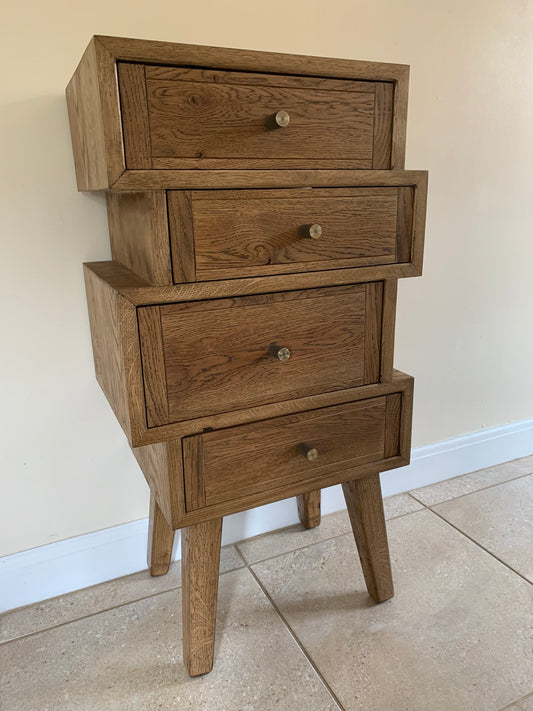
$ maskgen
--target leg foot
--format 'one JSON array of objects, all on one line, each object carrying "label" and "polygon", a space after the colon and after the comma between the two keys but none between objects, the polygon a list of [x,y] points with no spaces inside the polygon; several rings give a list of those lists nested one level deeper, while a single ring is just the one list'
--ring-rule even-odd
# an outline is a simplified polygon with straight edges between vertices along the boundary
[{"label": "leg foot", "polygon": [[170,565],[174,536],[174,532],[167,522],[158,505],[153,494],[151,492],[150,503],[149,530],[148,541],[148,566],[152,576],[157,576],[166,574]]},{"label": "leg foot", "polygon": [[321,519],[321,491],[320,489],[297,496],[298,513],[300,521],[306,530],[319,526]]},{"label": "leg foot", "polygon": [[392,597],[394,593],[386,528],[379,474],[377,474],[343,484],[343,490],[358,551],[368,591],[371,597],[377,602],[382,602]]},{"label": "leg foot", "polygon": [[183,649],[184,663],[189,675],[193,677],[210,672],[213,662],[220,551],[222,524],[222,517],[191,526],[182,530],[182,583]]}]

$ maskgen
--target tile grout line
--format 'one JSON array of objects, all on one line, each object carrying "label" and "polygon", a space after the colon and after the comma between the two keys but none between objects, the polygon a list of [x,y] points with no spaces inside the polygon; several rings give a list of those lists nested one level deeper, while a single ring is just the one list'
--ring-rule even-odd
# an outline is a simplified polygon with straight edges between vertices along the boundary
[{"label": "tile grout line", "polygon": [[[336,539],[348,534],[353,534],[351,528],[346,531],[323,538],[317,541],[310,543],[264,558],[248,562],[238,547],[242,543],[244,543],[252,539],[243,539],[233,544],[232,544],[238,551],[246,565],[253,565],[274,559],[275,558],[297,551],[303,550],[312,546],[328,541]],[[386,519],[386,524],[390,521],[416,513],[424,509],[418,509],[417,510],[411,511]],[[259,537],[267,536],[273,533],[276,533],[293,527],[289,526],[281,529],[277,529],[273,531],[263,534]],[[423,508],[429,508],[422,504]]]},{"label": "tile grout line", "polygon": [[254,579],[278,616],[291,637],[297,645],[300,650],[321,681],[333,700],[337,705],[340,711],[346,711],[335,693],[322,674],[302,643],[297,636],[262,583],[251,567],[251,564],[248,564],[239,550],[237,549],[240,556]]},{"label": "tile grout line", "polygon": [[161,591],[153,593],[149,595],[137,598],[109,607],[62,622],[57,624],[53,624],[47,627],[20,635],[4,641],[0,641],[0,647],[4,645],[34,636],[38,634],[51,631],[76,622],[89,619],[113,610],[122,608],[130,604],[138,603],[157,596],[180,589],[182,585],[180,585]]},{"label": "tile grout line", "polygon": [[428,506],[428,510],[430,511],[448,525],[470,541],[516,575],[530,585],[533,585],[533,583],[518,571],[513,568],[507,563],[470,536],[448,520],[432,508]]},{"label": "tile grout line", "polygon": [[[108,607],[56,624],[52,624],[47,627],[20,635],[4,641],[0,641],[0,647],[9,643],[28,638],[41,633],[46,632],[83,620],[89,619],[98,615],[133,604],[157,597],[166,593],[182,589],[182,582],[170,588],[139,597]],[[248,567],[245,562],[244,565],[227,570],[219,574],[219,577],[228,573]]]},{"label": "tile grout line", "polygon": [[[173,590],[180,589],[182,586],[181,581],[179,584],[151,594],[133,598],[125,602],[100,609],[92,613],[86,614],[55,624],[30,632],[10,638],[6,640],[0,640],[0,647],[5,644],[21,639],[25,639],[39,633],[49,631],[80,620],[84,620],[109,611],[123,607],[129,604],[137,603]],[[230,544],[237,552],[239,557],[243,562],[243,566],[246,567],[274,559],[280,556],[297,551],[303,550],[319,543],[335,539],[351,533],[349,530],[342,533],[327,537],[313,543],[310,543],[303,546],[291,549],[282,553],[248,563],[238,547],[239,543],[245,542],[251,539],[243,539],[236,543]],[[386,521],[388,521],[406,516],[417,512],[414,511],[392,517]],[[43,604],[55,598],[49,598],[38,603],[31,603],[25,607],[30,607],[37,604]],[[13,610],[9,610],[1,614],[7,614],[24,608],[14,608]],[[56,597],[64,597],[72,593],[81,592],[82,589]],[[293,527],[292,525],[276,530],[279,531],[286,530]],[[222,575],[240,568],[233,568],[218,575]],[[275,532],[267,532],[261,536],[267,536]]]},{"label": "tile grout line", "polygon": [[533,692],[531,692],[515,700],[498,711],[505,711],[512,710],[515,705],[527,700],[533,697]]},{"label": "tile grout line", "polygon": [[[465,494],[463,494],[429,505],[420,500],[410,491],[402,493],[408,496],[438,517],[472,542],[514,573],[526,581],[531,584],[530,581],[509,565],[499,558],[457,527],[452,524],[440,514],[433,509],[432,507],[457,499],[519,479],[533,475],[532,471],[531,473],[522,474],[502,482],[495,483]],[[143,601],[152,597],[156,597],[166,592],[179,589],[182,585],[180,584],[162,591],[129,600],[125,602],[78,617],[31,632],[8,639],[0,642],[0,646],[44,632],[50,631],[77,621],[88,619],[97,615],[135,603]],[[316,544],[335,539],[350,534],[349,530],[342,533],[334,535],[306,545],[292,549],[283,553],[264,558],[248,563],[239,548],[239,544],[251,540],[249,539],[243,539],[230,545],[234,547],[245,566],[251,570],[249,566],[272,560],[280,556],[297,551],[304,550]],[[387,519],[389,521],[416,513],[418,511],[411,511]],[[286,530],[293,527],[292,525],[277,530],[279,531]],[[273,532],[267,532],[261,536],[270,536]],[[225,571],[222,575],[230,571]],[[251,571],[255,578],[253,571]]]},{"label": "tile grout line", "polygon": [[[414,500],[428,508],[467,496],[511,482],[523,478],[533,475],[533,471],[525,474],[521,474],[513,478],[487,485],[475,490],[446,499],[428,504],[417,498],[416,495],[411,492],[405,492],[414,499]],[[427,486],[435,486],[442,483],[452,481],[453,479],[445,480]],[[467,474],[456,478],[461,478],[469,475]],[[416,491],[419,489],[416,489],[411,491]],[[426,486],[421,488],[427,488]]]}]

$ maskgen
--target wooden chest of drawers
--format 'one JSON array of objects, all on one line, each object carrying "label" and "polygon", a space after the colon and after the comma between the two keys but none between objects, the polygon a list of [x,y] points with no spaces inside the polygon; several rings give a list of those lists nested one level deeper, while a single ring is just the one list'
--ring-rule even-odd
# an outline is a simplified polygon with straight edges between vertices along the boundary
[{"label": "wooden chest of drawers", "polygon": [[151,489],[149,562],[153,575],[168,570],[174,530],[182,528],[184,660],[190,675],[204,674],[212,665],[220,536],[223,515],[296,495],[301,521],[307,528],[319,524],[320,488],[342,482],[369,594],[378,602],[392,596],[393,591],[378,473],[409,462],[413,379],[392,369],[397,278],[421,274],[427,179],[425,171],[403,171],[408,68],[404,66],[263,53],[103,37],[92,39],[66,91],[79,190],[106,190],[113,261],[84,265],[96,372],[100,384],[126,434]]}]

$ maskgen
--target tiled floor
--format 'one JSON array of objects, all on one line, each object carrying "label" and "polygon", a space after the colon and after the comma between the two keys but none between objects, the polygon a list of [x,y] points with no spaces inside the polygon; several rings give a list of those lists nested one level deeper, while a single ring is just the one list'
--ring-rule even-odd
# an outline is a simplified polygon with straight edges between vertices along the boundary
[{"label": "tiled floor", "polygon": [[204,677],[188,679],[181,662],[180,568],[174,563],[168,575],[153,579],[145,572],[4,614],[0,619],[0,710],[5,711],[123,710],[190,709],[201,711],[339,711],[533,711],[533,456],[385,500],[396,593],[393,599],[378,606],[367,596],[346,511],[324,517],[320,527],[306,532],[299,525],[226,547],[222,554],[214,670]]}]

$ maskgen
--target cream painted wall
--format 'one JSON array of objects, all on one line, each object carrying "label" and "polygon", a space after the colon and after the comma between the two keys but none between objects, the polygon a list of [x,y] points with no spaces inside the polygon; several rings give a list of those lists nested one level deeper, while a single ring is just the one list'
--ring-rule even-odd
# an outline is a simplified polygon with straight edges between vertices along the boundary
[{"label": "cream painted wall", "polygon": [[0,186],[2,257],[0,264],[1,402],[0,428],[2,492],[0,500],[0,556],[147,516],[148,492],[121,431],[94,379],[81,267],[83,261],[110,258],[103,197],[76,192],[63,90],[92,34],[98,33],[214,45],[406,63],[412,65],[406,167],[431,171],[424,278],[400,282],[396,366],[417,376],[413,444],[428,443],[533,415],[533,328],[533,212],[531,208],[533,149],[533,3],[526,0],[450,0],[437,3],[426,0],[272,0],[268,3],[246,0],[145,3],[138,0],[93,0],[89,3],[31,1],[7,5],[3,11]]}]

